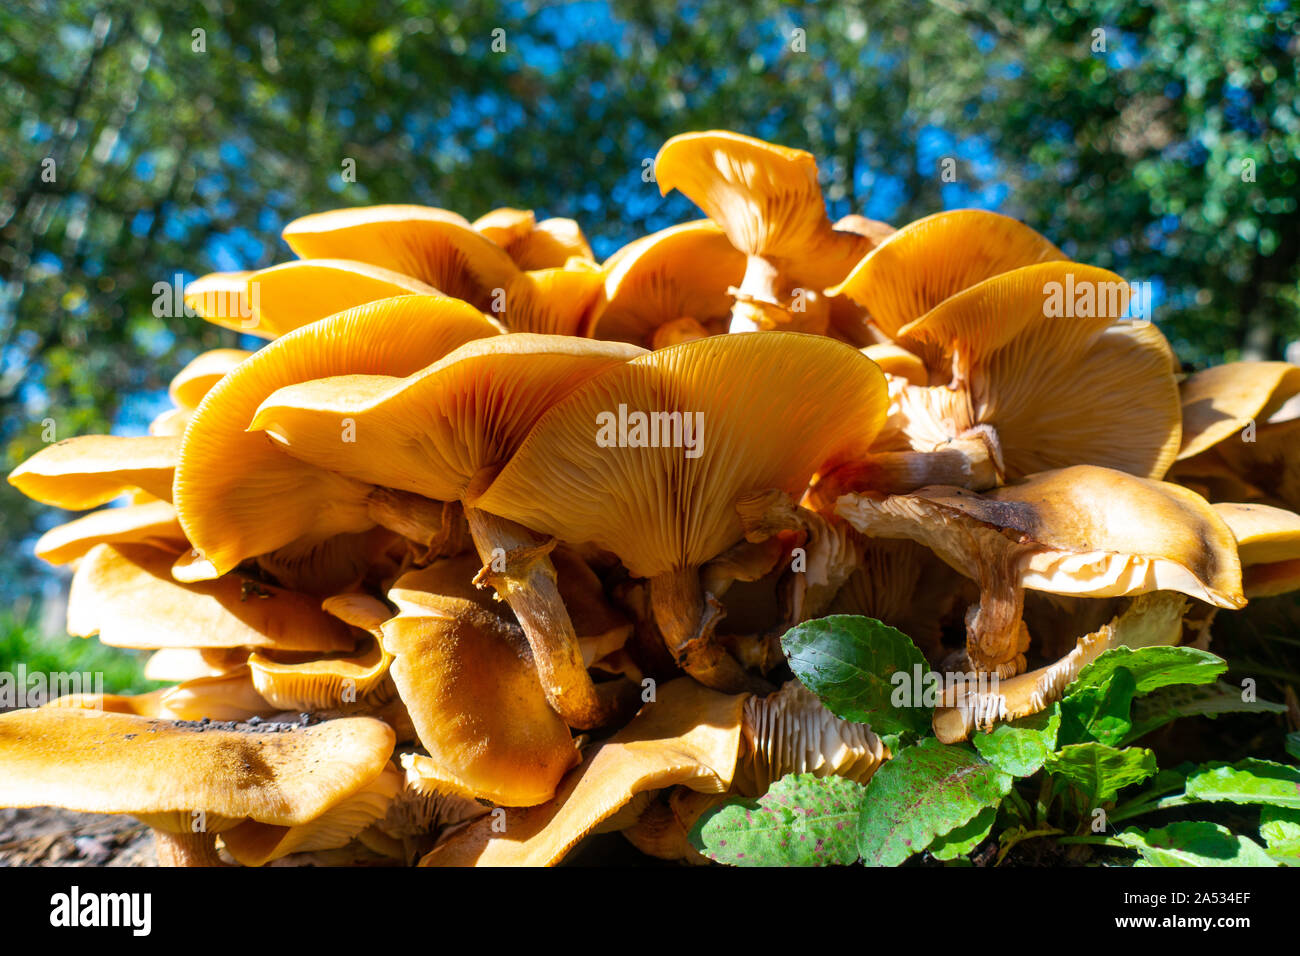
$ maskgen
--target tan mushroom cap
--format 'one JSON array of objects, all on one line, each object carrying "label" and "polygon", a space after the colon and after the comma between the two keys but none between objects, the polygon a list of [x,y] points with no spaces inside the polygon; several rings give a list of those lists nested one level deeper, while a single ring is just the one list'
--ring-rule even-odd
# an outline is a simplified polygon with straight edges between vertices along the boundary
[{"label": "tan mushroom cap", "polygon": [[173,477],[177,465],[179,442],[175,437],[90,435],[62,440],[43,449],[18,466],[8,477],[9,482],[26,495],[44,504],[75,511],[98,507],[132,490],[139,489],[159,499],[171,501]]},{"label": "tan mushroom cap", "polygon": [[1227,524],[1237,541],[1239,555],[1243,570],[1244,593],[1250,598],[1274,596],[1300,589],[1300,515],[1284,509],[1253,503],[1215,503],[1214,508]]},{"label": "tan mushroom cap", "polygon": [[574,259],[563,267],[520,272],[506,285],[504,322],[509,332],[550,334],[572,336],[580,335],[589,312],[603,285],[604,275],[598,266],[581,259]]},{"label": "tan mushroom cap", "polygon": [[300,825],[316,818],[376,777],[388,762],[395,742],[391,728],[371,718],[348,718],[287,730],[227,729],[70,708],[37,708],[0,715],[0,763],[6,771],[0,778],[0,805],[15,807],[56,806],[83,812],[136,814],[151,819],[201,810],[225,822],[248,818],[284,826]]},{"label": "tan mushroom cap", "polygon": [[1064,254],[1038,233],[1013,219],[981,210],[967,209],[942,212],[913,222],[881,241],[830,294],[849,297],[867,309],[874,324],[887,335],[895,338],[904,326],[925,314],[947,298],[986,279],[1028,265],[1051,260],[1064,260]]},{"label": "tan mushroom cap", "polygon": [[130,543],[147,545],[173,554],[185,550],[188,545],[172,505],[164,500],[98,510],[56,527],[45,533],[35,544],[35,554],[52,565],[65,564],[83,556],[95,546],[104,543]]},{"label": "tan mushroom cap", "polygon": [[1234,362],[1206,369],[1190,376],[1182,385],[1183,441],[1177,458],[1181,461],[1197,455],[1240,431],[1253,421],[1263,424],[1292,397],[1300,393],[1300,367],[1286,362]]},{"label": "tan mushroom cap", "polygon": [[186,409],[196,408],[209,390],[228,372],[252,354],[244,349],[222,349],[204,351],[185,366],[172,380],[169,386],[169,397],[175,406]]},{"label": "tan mushroom cap", "polygon": [[842,279],[857,260],[871,248],[871,240],[852,232],[835,232],[828,218],[817,176],[816,161],[812,154],[726,131],[709,131],[677,135],[666,142],[655,159],[655,176],[663,195],[677,188],[721,226],[733,246],[748,256],[789,262],[790,273],[820,289]]},{"label": "tan mushroom cap", "polygon": [[404,784],[403,774],[389,763],[380,773],[359,790],[349,795],[316,818],[305,823],[286,827],[250,819],[222,833],[222,842],[231,856],[244,866],[261,866],[294,853],[306,853],[337,848],[349,844],[365,829],[387,815],[390,805]]},{"label": "tan mushroom cap", "polygon": [[[583,382],[604,371],[645,353],[634,346],[561,336],[519,333],[466,343],[423,370],[405,378],[355,375],[307,382],[282,388],[264,401],[249,425],[250,430],[266,432],[285,453],[311,465],[364,483],[407,491],[438,501],[459,500],[471,495],[471,483],[482,471],[499,465],[515,452],[541,416]],[[339,421],[345,418],[355,423],[355,441],[339,441]]]},{"label": "tan mushroom cap", "polygon": [[1104,597],[1136,594],[1154,590],[1174,590],[1222,607],[1238,608],[1244,605],[1235,539],[1226,523],[1202,497],[1180,486],[1092,466],[1076,466],[1035,475],[1023,481],[980,494],[956,488],[932,487],[907,495],[874,500],[866,496],[845,496],[835,510],[860,531],[869,535],[910,537],[932,548],[954,568],[971,577],[972,562],[980,560],[963,529],[978,526],[994,530],[1007,547],[1027,547],[1030,552],[1018,569],[1023,587],[1056,593]]},{"label": "tan mushroom cap", "polygon": [[422,866],[547,866],[557,864],[579,841],[642,792],[680,784],[701,792],[722,793],[730,786],[741,744],[742,710],[747,697],[718,694],[686,678],[659,685],[655,702],[647,704],[636,718],[612,738],[590,751],[580,765],[567,774],[553,800],[536,807],[506,811],[505,830],[494,828],[492,815],[476,820],[438,846],[420,862]]},{"label": "tan mushroom cap", "polygon": [[886,375],[896,379],[900,379],[912,385],[923,386],[928,384],[929,374],[921,357],[899,346],[888,343],[881,343],[862,347],[862,353],[876,363]]},{"label": "tan mushroom cap", "polygon": [[268,717],[279,710],[258,693],[247,665],[241,665],[222,674],[192,678],[164,691],[149,710],[141,711],[144,715],[179,720],[245,721],[253,717]]},{"label": "tan mushroom cap", "polygon": [[266,584],[245,588],[246,580],[235,575],[193,584],[176,583],[171,574],[173,554],[138,544],[101,544],[92,549],[83,559],[73,579],[68,603],[68,631],[75,636],[99,635],[101,642],[111,646],[153,649],[169,647],[270,647],[288,650],[336,651],[351,650],[355,642],[345,625],[320,610],[311,598]]},{"label": "tan mushroom cap", "polygon": [[489,310],[494,289],[504,288],[518,270],[506,251],[470,227],[463,217],[438,209],[405,205],[391,205],[338,210],[301,217],[288,225],[281,234],[295,254],[304,259],[339,258],[360,261],[409,276],[485,311]]},{"label": "tan mushroom cap", "polygon": [[733,303],[729,289],[742,283],[746,267],[744,254],[732,246],[720,227],[707,219],[675,226],[638,239],[619,250],[606,261],[603,291],[593,306],[587,334],[597,338],[651,346],[655,332],[664,325],[685,318],[693,319],[705,329],[723,332]]},{"label": "tan mushroom cap", "polygon": [[247,274],[248,297],[254,317],[238,331],[273,339],[325,317],[378,300],[404,295],[442,295],[440,290],[411,276],[364,262],[344,259],[305,259],[281,264]]},{"label": "tan mushroom cap", "polygon": [[[912,428],[930,444],[988,424],[995,429],[1004,475],[1009,479],[1083,463],[1113,468],[1145,477],[1161,478],[1176,457],[1181,438],[1181,419],[1173,353],[1163,336],[1151,322],[1120,320],[1129,300],[1129,287],[1117,274],[1076,263],[1050,262],[1005,272],[955,295],[899,331],[902,343],[913,342],[942,354],[944,379],[951,368],[954,388],[907,389],[902,398]],[[1093,290],[1093,305],[1078,302],[1078,315],[1048,316],[1044,311],[1054,289],[1064,296],[1069,288]],[[939,423],[936,436],[924,435],[927,417]]]},{"label": "tan mushroom cap", "polygon": [[[177,510],[190,541],[217,572],[226,572],[248,557],[266,554],[308,536],[317,542],[335,535],[369,530],[374,524],[365,508],[365,489],[349,480],[291,459],[259,433],[246,431],[260,404],[277,389],[295,383],[344,374],[407,375],[437,360],[466,341],[500,334],[482,315],[465,303],[444,297],[404,296],[365,305],[316,322],[283,336],[237,368],[207,395],[186,432],[176,476]],[[342,438],[341,425],[335,421],[336,437]]]},{"label": "tan mushroom cap", "polygon": [[537,222],[532,210],[521,210],[506,207],[493,210],[473,222],[472,227],[503,248],[519,268],[525,270],[541,270],[563,266],[572,257],[593,262],[592,251],[577,222],[566,218],[553,218]]},{"label": "tan mushroom cap", "polygon": [[[817,468],[866,450],[882,424],[887,397],[880,369],[848,346],[822,337],[777,332],[710,337],[645,354],[590,380],[549,409],[477,503],[478,507],[570,543],[592,543],[617,555],[635,576],[648,577],[705,563],[741,538],[734,502],[742,494],[774,488],[800,495]],[[621,405],[632,412],[703,414],[698,457],[686,457],[686,447],[631,447],[609,447],[596,441],[602,413],[616,416]]]},{"label": "tan mushroom cap", "polygon": [[155,681],[180,682],[203,677],[210,677],[223,675],[245,663],[249,653],[246,648],[183,648],[176,647],[160,649],[151,654],[145,664],[143,672],[146,679]]},{"label": "tan mushroom cap", "polygon": [[185,284],[183,297],[185,305],[207,321],[224,328],[256,334],[255,314],[248,298],[247,280],[252,273],[248,271],[233,271],[207,274]]},{"label": "tan mushroom cap", "polygon": [[257,692],[278,710],[301,712],[374,710],[386,704],[394,695],[387,681],[391,659],[378,640],[370,639],[362,642],[357,652],[344,656],[321,658],[305,661],[283,660],[273,651],[250,653],[248,660],[251,681]]},{"label": "tan mushroom cap", "polygon": [[491,598],[471,584],[479,564],[473,554],[402,575],[388,594],[400,612],[383,625],[384,647],[395,657],[390,670],[428,755],[415,756],[407,766],[430,787],[508,806],[529,806],[549,800],[565,771],[578,761],[577,751],[566,724],[550,707],[532,662],[531,651],[521,629],[492,605]]}]

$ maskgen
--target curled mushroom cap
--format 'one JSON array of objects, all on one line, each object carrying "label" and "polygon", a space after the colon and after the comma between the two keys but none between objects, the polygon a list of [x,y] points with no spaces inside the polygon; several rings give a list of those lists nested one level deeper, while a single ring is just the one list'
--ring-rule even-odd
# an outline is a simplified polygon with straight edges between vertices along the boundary
[{"label": "curled mushroom cap", "polygon": [[192,360],[172,379],[168,390],[170,399],[177,407],[195,409],[210,389],[233,368],[253,353],[240,349],[214,349],[202,353]]},{"label": "curled mushroom cap", "polygon": [[535,333],[575,336],[580,334],[588,314],[602,287],[604,276],[599,267],[582,259],[575,259],[563,267],[520,272],[505,287],[505,324],[510,332]]},{"label": "curled mushroom cap", "polygon": [[[305,538],[319,541],[338,534],[363,532],[373,527],[363,489],[357,483],[290,458],[259,434],[246,431],[260,404],[278,388],[298,382],[342,374],[405,375],[434,362],[465,341],[500,334],[479,312],[462,302],[442,297],[404,296],[365,305],[322,320],[285,335],[242,364],[207,395],[185,434],[176,479],[177,510],[190,542],[215,572],[224,573],[246,558],[268,553]],[[335,422],[337,440],[342,440],[344,423]]]},{"label": "curled mushroom cap", "polygon": [[491,211],[473,222],[472,227],[505,250],[519,268],[525,270],[538,270],[559,267],[573,257],[593,262],[593,254],[578,224],[573,219],[553,218],[537,222],[533,211],[508,208],[500,208]]},{"label": "curled mushroom cap", "polygon": [[1063,253],[1038,233],[1013,219],[983,210],[963,209],[943,212],[912,222],[886,238],[856,265],[844,281],[829,292],[833,295],[849,297],[867,309],[873,323],[887,336],[896,337],[904,326],[928,312],[945,299],[984,280],[1021,267],[1046,261],[1066,259]]},{"label": "curled mushroom cap", "polygon": [[506,252],[455,214],[427,207],[394,205],[339,210],[311,215],[292,221],[283,231],[283,238],[300,258],[341,258],[364,262],[414,278],[448,295],[465,301],[484,311],[489,309],[494,289],[503,289],[518,270]]},{"label": "curled mushroom cap", "polygon": [[49,446],[23,462],[8,477],[9,482],[29,497],[42,503],[69,510],[85,510],[103,505],[125,493],[138,489],[158,499],[171,501],[173,478],[178,459],[178,440],[174,437],[130,437],[107,435],[92,435],[67,439]]},{"label": "curled mushroom cap", "polygon": [[1103,468],[1080,466],[1040,474],[982,495],[954,487],[930,487],[911,494],[881,498],[851,494],[840,499],[836,511],[859,531],[870,536],[911,538],[933,549],[947,564],[981,584],[981,603],[967,618],[967,655],[977,671],[996,671],[1004,677],[1024,669],[1028,635],[1022,622],[1023,588],[1097,597],[1137,594],[1155,590],[1175,590],[1219,606],[1237,608],[1246,603],[1241,589],[1241,569],[1231,531],[1210,505],[1188,489]]},{"label": "curled mushroom cap", "polygon": [[510,806],[529,806],[549,800],[564,773],[577,761],[577,751],[565,722],[550,707],[532,663],[530,647],[519,626],[493,608],[489,597],[471,584],[477,565],[472,555],[438,562],[400,577],[388,594],[400,613],[383,624],[384,646],[394,657],[391,673],[428,755],[415,755],[407,766],[430,787]]},{"label": "curled mushroom cap", "polygon": [[325,317],[378,300],[404,295],[440,295],[440,290],[416,278],[368,263],[344,259],[305,259],[281,264],[247,274],[246,278],[251,316],[238,331],[273,339]]},{"label": "curled mushroom cap", "polygon": [[248,818],[281,826],[301,825],[315,819],[381,774],[395,745],[391,728],[371,718],[351,718],[292,728],[182,723],[71,708],[39,708],[0,715],[0,805],[15,807],[56,806],[84,812],[133,814],[142,818],[158,832],[160,863],[215,863],[214,834]]},{"label": "curled mushroom cap", "polygon": [[[1151,478],[1162,478],[1178,451],[1181,429],[1174,355],[1161,333],[1149,322],[1119,320],[1129,301],[1129,285],[1112,273],[1075,263],[1053,262],[1019,268],[987,280],[953,296],[900,331],[900,342],[926,356],[930,371],[945,383],[926,387],[908,385],[896,391],[892,425],[915,451],[945,453],[913,462],[918,468],[944,466],[944,458],[958,451],[966,457],[970,486],[980,488],[1047,470],[1082,464],[1104,466]],[[959,483],[938,472],[913,485]]]},{"label": "curled mushroom cap", "polygon": [[688,680],[677,680],[658,686],[656,700],[645,705],[636,718],[609,740],[594,748],[564,779],[553,799],[539,806],[505,811],[505,831],[488,816],[472,822],[422,859],[421,866],[547,866],[556,864],[584,837],[606,821],[640,793],[680,784],[700,792],[722,793],[730,786],[741,745],[742,710],[747,697],[719,694]]},{"label": "curled mushroom cap", "polygon": [[208,274],[186,283],[184,289],[184,304],[207,321],[219,326],[237,331],[253,331],[253,313],[247,295],[247,279],[252,273],[245,271],[232,271]]},{"label": "curled mushroom cap", "polygon": [[[791,307],[803,287],[815,294],[844,278],[855,262],[873,246],[873,240],[853,232],[835,230],[828,219],[818,180],[815,159],[811,154],[722,130],[678,135],[666,142],[655,159],[655,175],[663,195],[677,188],[721,226],[733,246],[749,257],[745,277],[738,290],[731,331],[748,331],[770,323],[789,323],[799,319],[804,306]],[[825,307],[823,302],[819,326],[825,328]]]},{"label": "curled mushroom cap", "polygon": [[1237,541],[1239,555],[1243,570],[1243,587],[1247,597],[1268,597],[1300,589],[1300,516],[1288,510],[1255,503],[1215,503],[1214,508],[1227,524]]},{"label": "curled mushroom cap", "polygon": [[353,841],[365,829],[386,816],[393,801],[402,788],[404,781],[401,771],[389,764],[376,776],[359,789],[308,822],[291,826],[282,826],[249,819],[221,834],[223,845],[235,860],[245,866],[261,866],[294,853],[306,853],[342,847]]},{"label": "curled mushroom cap", "polygon": [[[315,380],[285,387],[267,397],[251,420],[249,430],[265,432],[286,453],[302,461],[369,484],[412,492],[440,502],[470,497],[470,483],[485,469],[493,469],[511,456],[543,413],[583,382],[602,371],[643,354],[643,350],[620,343],[605,343],[570,337],[520,333],[465,343],[426,368],[405,378],[355,375]],[[346,419],[355,423],[355,441],[340,442],[339,422]]]},{"label": "curled mushroom cap", "polygon": [[1300,367],[1286,362],[1235,362],[1209,368],[1191,375],[1181,386],[1183,424],[1182,445],[1178,454],[1179,461],[1192,458],[1240,431],[1252,422],[1264,423],[1291,398],[1300,392]]},{"label": "curled mushroom cap", "polygon": [[186,549],[188,545],[172,505],[164,500],[117,507],[104,508],[54,528],[42,535],[35,545],[35,555],[52,564],[65,564],[83,556],[96,545],[104,543],[132,543],[148,545],[175,554]]},{"label": "curled mushroom cap", "polygon": [[343,624],[320,610],[314,601],[298,593],[228,575],[214,580],[182,585],[170,575],[174,555],[141,544],[97,545],[83,558],[72,581],[68,607],[68,631],[75,636],[99,635],[102,644],[139,648],[190,647],[273,647],[287,650],[350,651],[355,642]]},{"label": "curled mushroom cap", "polygon": [[692,325],[706,332],[724,332],[733,301],[729,289],[742,281],[745,271],[745,255],[732,246],[720,227],[709,220],[681,224],[641,238],[620,249],[606,262],[603,290],[593,306],[587,333],[593,337],[653,347],[658,330]]},{"label": "curled mushroom cap", "polygon": [[547,412],[476,504],[477,508],[571,543],[591,543],[618,556],[634,575],[651,579],[656,617],[666,639],[699,678],[735,688],[743,679],[700,631],[704,610],[698,568],[742,538],[734,503],[743,494],[774,489],[800,495],[817,469],[863,451],[877,434],[888,398],[879,368],[850,347],[826,338],[789,333],[717,336],[662,349],[614,367],[584,383]]}]

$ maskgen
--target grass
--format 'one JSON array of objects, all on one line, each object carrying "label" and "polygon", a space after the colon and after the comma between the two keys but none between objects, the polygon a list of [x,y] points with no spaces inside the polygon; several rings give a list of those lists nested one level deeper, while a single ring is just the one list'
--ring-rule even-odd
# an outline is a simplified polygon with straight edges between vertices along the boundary
[{"label": "grass", "polygon": [[24,666],[27,674],[63,672],[101,674],[104,693],[139,693],[163,686],[144,677],[144,655],[139,652],[107,647],[97,640],[41,633],[38,611],[31,607],[0,610],[0,673],[15,673],[19,665]]}]

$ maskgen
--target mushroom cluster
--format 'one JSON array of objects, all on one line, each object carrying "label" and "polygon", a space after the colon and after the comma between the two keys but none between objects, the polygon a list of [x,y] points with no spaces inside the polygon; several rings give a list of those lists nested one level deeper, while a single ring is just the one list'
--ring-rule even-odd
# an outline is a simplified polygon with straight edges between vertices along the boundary
[{"label": "mushroom cluster", "polygon": [[1133,288],[1116,274],[1070,260],[1048,240],[1013,219],[978,210],[945,211],[897,229],[856,215],[830,222],[812,155],[723,131],[674,136],[654,161],[661,191],[680,190],[708,217],[640,238],[598,263],[576,222],[498,208],[472,222],[444,209],[389,205],[307,215],[282,233],[298,260],[255,272],[212,274],[188,285],[187,302],[209,321],[269,341],[255,352],[224,348],[198,356],[171,382],[172,405],[144,437],[82,436],[44,448],[8,478],[38,502],[85,514],[46,533],[35,548],[48,562],[73,565],[68,632],[150,652],[145,675],[169,686],[143,695],[81,695],[0,716],[0,804],[135,814],[157,831],[161,863],[260,865],[307,852],[430,864],[555,864],[588,833],[618,830],[647,854],[701,863],[685,837],[695,819],[728,795],[757,796],[788,772],[868,779],[890,751],[866,726],[838,719],[790,676],[779,640],[790,627],[828,613],[867,614],[907,633],[950,681],[933,725],[944,742],[1046,708],[1085,664],[1109,647],[1205,641],[1214,612],[1300,585],[1300,459],[1289,436],[1300,424],[1300,369],[1281,363],[1235,363],[1185,377],[1161,331],[1130,305]]}]

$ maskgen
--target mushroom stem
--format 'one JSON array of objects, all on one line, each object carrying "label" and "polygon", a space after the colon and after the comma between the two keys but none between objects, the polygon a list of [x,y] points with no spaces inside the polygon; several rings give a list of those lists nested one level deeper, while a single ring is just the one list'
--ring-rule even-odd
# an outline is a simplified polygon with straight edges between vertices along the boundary
[{"label": "mushroom stem", "polygon": [[741,285],[733,291],[736,296],[728,332],[735,333],[757,331],[764,327],[761,323],[762,309],[756,303],[768,303],[773,305],[777,304],[777,287],[779,272],[771,262],[759,256],[749,255],[746,270]]},{"label": "mushroom stem", "polygon": [[719,604],[702,590],[698,569],[688,567],[664,573],[650,579],[649,593],[654,618],[668,648],[679,666],[703,685],[728,693],[770,693],[772,689],[766,682],[747,673],[736,659],[715,640],[714,630],[723,613]]},{"label": "mushroom stem", "polygon": [[1025,652],[1029,644],[1029,633],[1022,619],[1024,596],[1023,589],[1019,584],[1018,568],[1021,557],[1019,549],[1009,548],[987,557],[980,567],[980,603],[970,608],[966,616],[967,636],[966,653],[971,666],[979,672],[991,672],[1001,679],[1023,672],[1026,666]]},{"label": "mushroom stem", "polygon": [[584,664],[580,646],[570,617],[558,591],[555,568],[548,554],[555,544],[554,538],[545,538],[516,523],[468,506],[465,511],[474,543],[484,567],[474,582],[482,586],[490,584],[512,609],[531,646],[541,685],[551,706],[574,729],[594,729],[613,721],[635,702],[634,686],[625,681],[614,681],[595,686]]},{"label": "mushroom stem", "polygon": [[195,832],[173,832],[154,827],[158,863],[159,867],[221,867],[229,865],[220,859],[215,843],[215,833],[205,831]]},{"label": "mushroom stem", "polygon": [[425,547],[430,558],[436,554],[455,532],[459,508],[457,503],[436,501],[411,492],[376,486],[367,497],[367,513],[377,524]]}]

